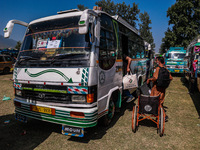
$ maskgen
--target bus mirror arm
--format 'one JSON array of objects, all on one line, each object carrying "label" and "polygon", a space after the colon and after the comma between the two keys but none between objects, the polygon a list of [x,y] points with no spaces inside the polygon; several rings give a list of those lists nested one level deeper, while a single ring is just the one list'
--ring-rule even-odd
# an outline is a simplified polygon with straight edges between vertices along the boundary
[{"label": "bus mirror arm", "polygon": [[4,31],[4,38],[9,38],[12,32],[14,25],[14,24],[18,24],[23,26],[28,27],[28,23],[22,21],[16,20],[10,20],[7,24],[3,31]]},{"label": "bus mirror arm", "polygon": [[93,43],[95,41],[94,28],[94,23],[92,23],[91,26],[91,31],[90,29],[91,35],[91,42]]}]

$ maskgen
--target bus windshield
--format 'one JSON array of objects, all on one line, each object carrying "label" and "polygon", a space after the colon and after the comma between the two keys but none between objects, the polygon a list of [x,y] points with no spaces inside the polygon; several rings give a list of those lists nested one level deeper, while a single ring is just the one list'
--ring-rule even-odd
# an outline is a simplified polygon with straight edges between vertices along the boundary
[{"label": "bus windshield", "polygon": [[50,61],[69,59],[82,59],[87,57],[88,59],[90,50],[90,45],[89,34],[83,35],[79,34],[78,31],[78,23],[80,19],[80,16],[75,16],[73,17],[50,20],[36,23],[29,26],[22,46],[19,55],[18,60],[21,64],[21,60],[32,61]]},{"label": "bus windshield", "polygon": [[183,53],[169,53],[167,58],[176,59],[181,59],[185,57],[185,54]]}]

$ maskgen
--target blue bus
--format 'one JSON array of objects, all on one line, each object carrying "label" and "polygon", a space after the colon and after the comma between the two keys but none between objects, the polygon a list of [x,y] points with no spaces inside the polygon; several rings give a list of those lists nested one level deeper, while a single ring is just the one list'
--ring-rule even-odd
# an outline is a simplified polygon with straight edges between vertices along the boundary
[{"label": "blue bus", "polygon": [[165,57],[165,63],[168,70],[172,73],[184,73],[184,65],[185,63],[184,58],[186,54],[186,49],[185,51],[184,47],[170,47],[170,49],[166,52]]}]

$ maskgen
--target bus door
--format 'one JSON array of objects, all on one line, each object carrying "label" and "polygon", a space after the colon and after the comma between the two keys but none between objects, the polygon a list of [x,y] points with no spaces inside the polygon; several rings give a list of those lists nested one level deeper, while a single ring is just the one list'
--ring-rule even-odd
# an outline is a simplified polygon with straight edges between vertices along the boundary
[{"label": "bus door", "polygon": [[[124,55],[131,57],[127,54],[129,54],[128,51],[128,37],[122,34],[121,39],[122,51],[122,55],[123,55],[126,54]],[[125,76],[127,66],[128,65],[123,62],[123,73]]]},{"label": "bus door", "polygon": [[121,72],[117,72],[116,63],[117,58],[116,53],[117,49],[116,44],[115,46],[117,36],[116,35],[116,29],[114,25],[113,26],[112,18],[102,13],[101,18],[100,37],[99,55],[99,59],[98,78],[98,103],[99,113],[102,113],[106,108],[109,97],[112,90],[114,88],[117,86],[119,86],[120,81],[121,82],[119,74]]}]

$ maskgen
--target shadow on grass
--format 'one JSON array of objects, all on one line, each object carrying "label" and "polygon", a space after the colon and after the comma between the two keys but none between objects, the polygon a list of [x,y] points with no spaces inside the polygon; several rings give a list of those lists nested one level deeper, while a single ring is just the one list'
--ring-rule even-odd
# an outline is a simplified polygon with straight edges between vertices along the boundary
[{"label": "shadow on grass", "polygon": [[9,75],[14,73],[12,72],[8,72],[10,73],[5,74],[2,72],[0,72],[0,76],[3,75]]},{"label": "shadow on grass", "polygon": [[157,128],[156,122],[155,124],[153,121],[152,121],[148,119],[144,119],[146,120],[143,120],[139,122],[139,126],[153,127],[155,127],[156,130]]},{"label": "shadow on grass", "polygon": [[174,77],[183,77],[185,75],[182,73],[172,73],[170,74]]},{"label": "shadow on grass", "polygon": [[[14,150],[12,149],[20,150],[33,149],[35,148],[43,142],[50,136],[52,132],[55,132],[61,134],[61,125],[50,123],[28,118],[28,122],[27,123],[23,123],[15,120],[14,114],[9,115],[1,116],[0,117],[0,148],[2,148],[6,150]],[[101,139],[107,132],[108,129],[113,127],[126,110],[131,111],[132,111],[133,106],[135,105],[134,101],[133,101],[129,103],[123,102],[122,105],[120,112],[116,112],[114,117],[111,123],[108,127],[104,127],[99,124],[97,126],[90,128],[86,128],[84,132],[85,132],[85,134],[83,138],[73,137],[66,136],[66,139],[76,142],[87,143],[91,140]],[[4,121],[8,121],[7,120],[11,121],[8,123],[4,123]]]},{"label": "shadow on grass", "polygon": [[[197,112],[199,116],[198,116],[200,120],[200,92],[198,92],[197,88],[193,93],[189,93],[191,98],[193,102]],[[181,78],[181,81],[186,88],[187,86],[188,92],[189,90],[189,83],[185,78]]]},{"label": "shadow on grass", "polygon": [[122,106],[120,110],[120,112],[115,112],[114,118],[113,119],[108,127],[106,127],[102,126],[99,122],[97,126],[90,128],[85,129],[85,134],[83,138],[73,137],[71,137],[67,140],[78,142],[87,143],[91,140],[95,140],[100,139],[106,134],[108,129],[112,128],[114,126],[121,116],[123,116],[125,111],[128,110],[128,111],[132,111],[134,105],[135,105],[134,101],[133,101],[129,103],[125,103],[127,102],[123,101]]},{"label": "shadow on grass", "polygon": [[[50,136],[52,132],[56,132],[61,133],[61,126],[59,125],[46,122],[44,122],[32,119],[29,119],[27,123],[23,123],[15,120],[14,114],[10,115],[0,116],[0,149],[9,150],[24,150],[33,149],[35,148]],[[11,121],[8,123],[4,123],[4,121],[8,121],[7,120]]]}]

